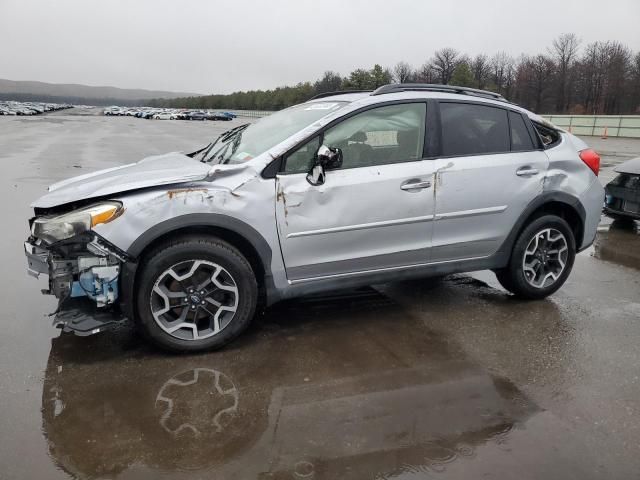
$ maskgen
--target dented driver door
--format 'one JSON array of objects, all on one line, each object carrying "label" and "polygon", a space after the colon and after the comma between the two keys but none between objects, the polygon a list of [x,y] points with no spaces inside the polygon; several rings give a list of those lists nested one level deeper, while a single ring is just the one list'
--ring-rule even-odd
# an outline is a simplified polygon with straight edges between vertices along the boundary
[{"label": "dented driver door", "polygon": [[[310,141],[288,157],[284,171],[277,175],[276,215],[282,253],[289,281],[296,283],[310,280],[357,275],[382,270],[391,270],[429,262],[434,210],[433,180],[434,162],[423,158],[426,104],[409,104],[379,107],[354,116]],[[343,150],[343,168],[326,171],[324,184],[312,185],[305,179],[310,159],[321,143]]]}]

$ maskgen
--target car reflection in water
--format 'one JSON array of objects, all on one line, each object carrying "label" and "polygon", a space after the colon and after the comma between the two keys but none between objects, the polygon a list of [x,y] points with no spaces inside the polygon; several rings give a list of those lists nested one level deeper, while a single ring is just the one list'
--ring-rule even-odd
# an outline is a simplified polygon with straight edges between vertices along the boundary
[{"label": "car reflection in water", "polygon": [[636,222],[629,219],[623,220],[614,220],[611,224],[608,231],[602,232],[599,231],[594,242],[594,252],[596,257],[604,260],[613,262],[630,268],[640,269],[640,236]]},{"label": "car reflection in water", "polygon": [[[138,474],[179,476],[181,472],[206,471],[207,478],[317,479],[386,478],[416,474],[445,473],[459,462],[473,462],[479,449],[492,449],[488,459],[505,454],[510,435],[541,411],[509,381],[487,373],[391,300],[370,288],[342,295],[299,300],[277,306],[256,322],[250,333],[227,350],[199,356],[164,355],[139,344],[127,330],[119,333],[127,339],[98,336],[88,341],[64,335],[54,340],[46,373],[43,397],[43,425],[51,455],[60,468],[76,477],[115,477],[128,470],[139,470]],[[539,467],[551,460],[543,445],[533,465]]]}]

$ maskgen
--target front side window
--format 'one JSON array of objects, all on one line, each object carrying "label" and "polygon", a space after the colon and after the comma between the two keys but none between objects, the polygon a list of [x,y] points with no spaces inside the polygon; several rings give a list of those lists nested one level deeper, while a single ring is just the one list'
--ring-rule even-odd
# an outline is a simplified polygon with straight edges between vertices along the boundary
[{"label": "front side window", "polygon": [[329,147],[337,147],[343,150],[343,163],[342,168],[354,168],[418,160],[422,158],[425,132],[426,103],[408,103],[374,108],[358,114],[327,130],[324,134],[323,143]]},{"label": "front side window", "polygon": [[286,157],[285,172],[290,173],[307,173],[313,166],[314,157],[320,146],[320,137],[316,136],[291,153]]},{"label": "front side window", "polygon": [[285,166],[285,172],[290,173],[308,172],[313,164],[314,156],[322,142],[325,146],[341,148],[343,155],[342,168],[354,168],[418,160],[422,158],[425,132],[426,103],[408,103],[374,108],[355,115],[326,130],[323,135],[315,137],[287,156]]},{"label": "front side window", "polygon": [[479,155],[493,153],[510,152],[509,130],[506,110],[499,108],[475,104],[453,103],[440,103],[442,131],[442,152],[444,156]]}]

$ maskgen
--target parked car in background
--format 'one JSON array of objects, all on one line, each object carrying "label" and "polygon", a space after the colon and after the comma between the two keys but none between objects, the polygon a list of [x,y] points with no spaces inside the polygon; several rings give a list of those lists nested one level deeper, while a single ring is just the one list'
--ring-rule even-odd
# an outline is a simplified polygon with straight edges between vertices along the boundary
[{"label": "parked car in background", "polygon": [[124,110],[117,106],[110,106],[112,107],[107,107],[103,109],[103,114],[107,116],[116,116],[121,115]]},{"label": "parked car in background", "polygon": [[14,116],[18,115],[23,116],[28,116],[42,114],[47,112],[71,108],[73,106],[69,104],[62,104],[38,102],[0,101],[0,115],[9,115]]},{"label": "parked car in background", "polygon": [[605,200],[604,213],[611,218],[623,220],[640,220],[640,157],[638,157],[622,163],[613,169],[619,174],[605,186]]},{"label": "parked car in background", "polygon": [[233,117],[225,113],[215,112],[208,112],[206,116],[207,120],[220,121],[229,121],[233,120]]},{"label": "parked car in background", "polygon": [[29,273],[49,275],[49,293],[59,298],[57,325],[84,336],[112,326],[114,308],[139,325],[146,337],[159,346],[176,351],[199,351],[224,346],[249,326],[258,304],[267,305],[287,298],[390,281],[490,269],[507,290],[524,299],[541,299],[557,291],[569,277],[576,253],[593,244],[605,194],[598,180],[599,158],[582,140],[492,92],[444,85],[394,84],[369,92],[345,92],[322,95],[257,121],[228,130],[203,148],[187,155],[176,152],[155,156],[134,164],[87,174],[51,186],[48,193],[33,203],[34,213],[25,247]]},{"label": "parked car in background", "polygon": [[154,120],[155,119],[166,120],[174,120],[175,116],[173,112],[160,112],[153,115]]},{"label": "parked car in background", "polygon": [[192,111],[188,112],[185,112],[184,115],[186,119],[191,120],[199,120],[203,121],[207,119],[207,114],[201,111]]}]

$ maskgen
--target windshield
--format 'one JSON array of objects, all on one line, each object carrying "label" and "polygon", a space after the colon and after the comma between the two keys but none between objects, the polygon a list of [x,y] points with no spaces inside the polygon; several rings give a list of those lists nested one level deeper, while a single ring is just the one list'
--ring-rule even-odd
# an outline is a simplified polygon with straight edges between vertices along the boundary
[{"label": "windshield", "polygon": [[237,164],[248,161],[263,153],[279,143],[323,117],[343,107],[349,102],[315,102],[298,105],[282,110],[243,128],[232,131],[230,135],[223,135],[203,160],[208,162]]}]

